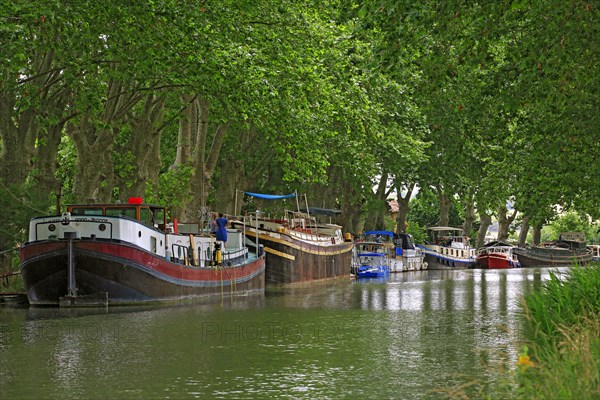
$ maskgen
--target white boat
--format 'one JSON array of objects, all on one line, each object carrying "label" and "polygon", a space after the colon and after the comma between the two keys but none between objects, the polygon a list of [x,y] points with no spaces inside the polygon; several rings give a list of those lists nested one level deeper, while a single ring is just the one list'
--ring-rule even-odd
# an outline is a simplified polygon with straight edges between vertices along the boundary
[{"label": "white boat", "polygon": [[126,304],[177,300],[221,298],[225,295],[245,295],[255,292],[264,292],[265,276],[265,254],[252,254],[245,245],[242,231],[229,229],[225,249],[213,236],[195,231],[182,232],[184,227],[174,223],[172,227],[167,224],[166,209],[160,206],[144,204],[141,198],[133,198],[126,204],[87,204],[69,205],[63,216],[44,216],[31,219],[28,242],[20,248],[21,271],[29,302],[33,305],[86,306]]},{"label": "white boat", "polygon": [[421,250],[415,246],[411,235],[405,233],[399,234],[390,231],[380,230],[375,231],[367,231],[355,243],[353,259],[354,273],[362,266],[370,265],[375,258],[378,265],[388,267],[390,272],[400,272],[414,270],[426,269],[427,265],[424,261],[424,255]]},{"label": "white boat", "polygon": [[427,228],[431,233],[431,242],[423,245],[419,245],[425,255],[425,259],[429,269],[458,269],[473,268],[477,261],[475,248],[471,247],[468,235],[463,237],[463,231],[459,228],[438,226]]}]

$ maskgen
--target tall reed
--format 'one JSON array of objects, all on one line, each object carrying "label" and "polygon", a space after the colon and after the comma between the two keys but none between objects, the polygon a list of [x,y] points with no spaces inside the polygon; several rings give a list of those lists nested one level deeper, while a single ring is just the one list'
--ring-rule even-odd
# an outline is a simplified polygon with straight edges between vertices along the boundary
[{"label": "tall reed", "polygon": [[544,283],[541,289],[526,296],[523,303],[526,319],[527,348],[519,358],[519,372],[518,376],[523,398],[535,398],[596,399],[600,398],[600,264],[595,264],[588,267],[573,267],[565,276],[555,272],[551,273],[550,279]]}]

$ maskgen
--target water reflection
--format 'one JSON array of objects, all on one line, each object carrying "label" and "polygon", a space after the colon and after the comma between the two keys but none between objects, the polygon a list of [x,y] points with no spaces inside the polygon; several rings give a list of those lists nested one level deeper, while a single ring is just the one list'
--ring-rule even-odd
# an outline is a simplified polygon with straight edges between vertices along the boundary
[{"label": "water reflection", "polygon": [[11,368],[0,368],[0,390],[5,398],[95,398],[100,393],[107,398],[259,398],[269,397],[313,398],[358,397],[429,398],[470,381],[477,383],[469,388],[472,394],[493,392],[493,383],[502,377],[502,372],[514,367],[521,337],[520,297],[547,279],[549,270],[539,269],[503,270],[417,271],[391,275],[386,282],[364,282],[345,279],[313,285],[269,287],[265,295],[241,299],[227,299],[212,305],[190,304],[164,307],[114,308],[95,310],[24,309],[18,310],[0,309],[0,354],[3,364]]}]

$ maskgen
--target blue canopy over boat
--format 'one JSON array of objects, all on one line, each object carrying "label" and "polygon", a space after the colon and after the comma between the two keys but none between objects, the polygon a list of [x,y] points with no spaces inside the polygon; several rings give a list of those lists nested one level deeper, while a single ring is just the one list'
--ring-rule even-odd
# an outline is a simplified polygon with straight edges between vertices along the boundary
[{"label": "blue canopy over boat", "polygon": [[249,192],[243,192],[246,194],[253,197],[271,200],[278,199],[283,199],[292,198],[296,197],[296,193],[293,193],[285,195],[281,195],[261,194]]},{"label": "blue canopy over boat", "polygon": [[364,232],[364,235],[386,235],[392,237],[394,237],[394,233],[391,231],[380,230],[377,230],[373,231],[368,231]]}]

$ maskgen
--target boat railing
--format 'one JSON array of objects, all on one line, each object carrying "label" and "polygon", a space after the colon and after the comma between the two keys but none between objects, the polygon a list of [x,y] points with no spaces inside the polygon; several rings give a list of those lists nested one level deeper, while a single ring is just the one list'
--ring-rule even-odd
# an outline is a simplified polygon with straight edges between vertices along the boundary
[{"label": "boat railing", "polygon": [[234,260],[238,261],[248,259],[249,256],[247,248],[243,248],[231,251],[223,251],[219,265],[217,261],[216,249],[214,245],[217,242],[202,242],[195,248],[195,252],[191,251],[191,247],[186,244],[171,244],[171,261],[189,266],[204,267],[209,267],[231,263]]},{"label": "boat railing", "polygon": [[496,253],[510,254],[512,251],[512,247],[508,246],[490,246],[492,247],[487,247],[481,248],[477,250],[477,254],[481,254],[481,255],[485,254]]}]

